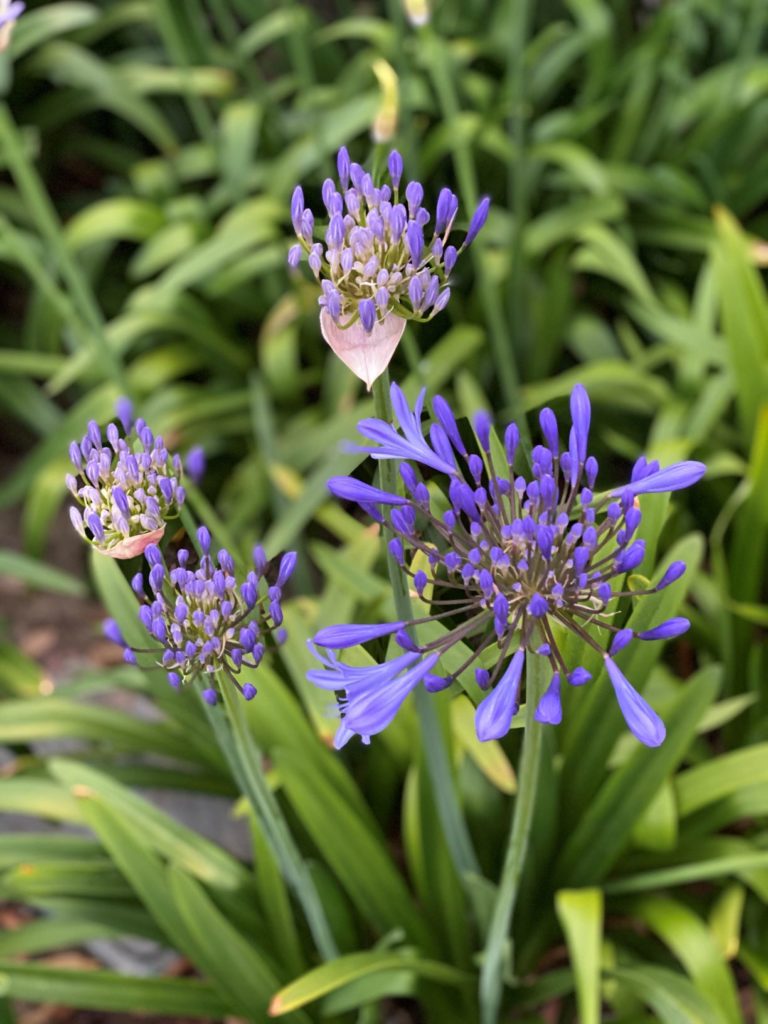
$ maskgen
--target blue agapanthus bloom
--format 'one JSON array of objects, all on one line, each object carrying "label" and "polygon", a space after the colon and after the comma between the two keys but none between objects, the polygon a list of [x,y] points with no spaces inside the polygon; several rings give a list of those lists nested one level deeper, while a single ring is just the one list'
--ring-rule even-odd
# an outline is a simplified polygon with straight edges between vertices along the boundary
[{"label": "blue agapanthus bloom", "polygon": [[167,520],[177,517],[185,499],[181,458],[168,450],[161,436],[156,436],[142,419],[134,421],[130,402],[124,397],[117,402],[117,416],[120,426],[113,421],[106,427],[106,444],[99,426],[94,420],[89,422],[86,434],[80,442],[72,441],[69,448],[70,459],[77,473],[66,475],[66,485],[81,508],[70,507],[70,519],[77,532],[101,553],[115,558],[126,559],[141,554],[150,544],[158,542],[163,535]]},{"label": "blue agapanthus bloom", "polygon": [[253,568],[242,583],[237,582],[233,558],[226,549],[221,549],[214,560],[210,552],[211,538],[207,527],[199,527],[198,540],[202,553],[196,568],[189,568],[191,557],[189,550],[179,549],[174,567],[168,567],[158,547],[153,544],[146,549],[145,556],[149,569],[147,581],[141,571],[132,578],[132,588],[140,599],[139,618],[156,646],[148,649],[133,649],[126,643],[118,626],[112,619],[104,623],[104,635],[123,647],[125,661],[135,664],[138,654],[154,654],[156,664],[166,669],[169,684],[176,688],[197,678],[204,680],[203,697],[210,705],[217,702],[216,680],[222,673],[248,701],[256,695],[256,688],[252,682],[239,683],[240,672],[258,668],[269,643],[282,643],[285,638],[282,622],[282,589],[295,568],[296,554],[290,551],[282,556],[274,582],[270,585],[266,580],[268,565],[263,549],[258,545],[253,552]]},{"label": "blue agapanthus bloom", "polygon": [[[429,601],[431,615],[411,622],[335,626],[320,630],[313,642],[330,653],[319,655],[324,667],[308,674],[314,685],[342,692],[339,745],[355,733],[366,739],[387,726],[408,694],[420,684],[430,691],[447,687],[473,665],[477,684],[486,693],[476,710],[476,732],[481,741],[505,736],[519,707],[526,657],[547,658],[552,678],[534,713],[538,722],[560,723],[562,684],[581,686],[592,678],[583,666],[568,663],[558,638],[566,628],[601,654],[622,713],[631,732],[644,744],[657,747],[665,737],[664,723],[623,674],[613,657],[632,640],[660,640],[676,637],[690,628],[688,620],[678,616],[638,634],[615,623],[618,599],[657,592],[677,580],[686,570],[683,562],[673,562],[652,589],[627,591],[623,578],[642,564],[646,544],[636,536],[641,519],[638,495],[679,490],[697,482],[706,471],[702,462],[686,461],[664,468],[641,457],[635,464],[628,484],[597,496],[594,490],[599,464],[588,452],[590,404],[586,390],[577,384],[570,397],[572,424],[567,445],[562,447],[554,411],[543,408],[539,417],[544,442],[533,449],[530,479],[514,472],[519,433],[515,423],[507,426],[501,443],[492,438],[492,419],[482,412],[473,419],[478,450],[467,449],[448,403],[438,395],[432,403],[434,415],[426,437],[422,425],[423,391],[412,410],[396,384],[391,392],[398,427],[378,419],[363,419],[358,429],[371,443],[357,448],[379,459],[398,459],[404,494],[393,494],[349,477],[332,478],[328,486],[336,497],[356,502],[391,533],[389,551],[410,579],[411,591]],[[334,652],[393,634],[403,653],[383,664],[364,668],[345,666]],[[471,655],[452,675],[441,671],[440,659],[459,642],[470,648]],[[438,639],[420,643],[419,624],[440,621],[446,630]],[[424,479],[425,470],[432,471],[429,488]],[[607,652],[600,631],[610,639]]]},{"label": "blue agapanthus bloom", "polygon": [[424,188],[418,181],[403,182],[403,161],[398,151],[391,151],[388,160],[389,184],[376,185],[370,173],[351,160],[345,146],[337,153],[338,183],[329,178],[323,182],[322,193],[327,222],[322,241],[315,241],[315,215],[306,206],[301,186],[295,188],[291,204],[291,220],[299,242],[290,249],[287,262],[296,268],[304,254],[323,291],[318,302],[336,324],[344,328],[359,322],[368,334],[391,313],[404,320],[428,321],[446,305],[451,295],[447,282],[461,251],[469,247],[487,219],[490,199],[482,198],[470,222],[466,236],[457,248],[449,240],[459,205],[458,197],[447,187],[440,191],[433,216],[423,205]]}]

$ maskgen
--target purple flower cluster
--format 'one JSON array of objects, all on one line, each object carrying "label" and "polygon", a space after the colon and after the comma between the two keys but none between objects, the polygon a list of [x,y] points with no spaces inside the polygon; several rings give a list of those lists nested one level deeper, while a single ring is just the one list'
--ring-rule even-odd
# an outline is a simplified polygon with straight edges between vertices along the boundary
[{"label": "purple flower cluster", "polygon": [[70,517],[75,530],[101,553],[117,558],[129,558],[139,554],[162,537],[167,520],[177,516],[185,498],[180,457],[169,453],[161,437],[154,434],[141,418],[133,423],[131,406],[127,399],[120,399],[116,410],[124,432],[122,437],[116,423],[110,423],[106,429],[107,444],[103,443],[101,429],[95,421],[91,421],[81,442],[70,443],[69,455],[77,474],[66,474],[67,487],[83,510],[70,507]]},{"label": "purple flower cluster", "polygon": [[[473,419],[478,450],[467,449],[449,404],[437,395],[433,402],[434,417],[426,438],[421,427],[424,391],[412,411],[399,388],[392,385],[392,400],[399,428],[376,418],[361,421],[359,431],[372,443],[358,448],[378,459],[398,459],[404,494],[390,493],[348,477],[332,478],[328,488],[339,498],[356,502],[390,531],[389,551],[410,579],[411,591],[428,602],[432,614],[413,621],[323,628],[313,641],[330,652],[320,656],[324,666],[308,675],[320,687],[344,692],[337,745],[356,733],[366,739],[389,725],[406,696],[421,683],[430,691],[446,688],[473,665],[477,685],[486,693],[476,710],[476,731],[480,740],[499,739],[507,733],[519,706],[525,658],[532,655],[548,659],[552,678],[535,711],[537,721],[555,724],[562,720],[561,685],[581,686],[592,678],[584,666],[568,664],[558,639],[564,628],[600,653],[626,723],[641,743],[657,747],[665,737],[664,723],[623,674],[613,657],[632,640],[661,640],[678,636],[690,627],[687,619],[678,616],[639,634],[616,623],[616,601],[629,594],[622,580],[643,562],[646,543],[637,536],[641,518],[638,495],[679,490],[697,482],[705,472],[704,464],[688,460],[663,469],[642,457],[634,466],[629,484],[598,496],[594,491],[599,464],[587,451],[591,412],[585,388],[576,385],[570,399],[572,422],[567,446],[561,446],[557,420],[551,408],[540,411],[540,422],[544,443],[533,448],[530,480],[514,471],[519,432],[515,424],[508,425],[501,442],[493,435],[491,418],[482,412]],[[333,652],[391,634],[404,653],[374,668],[351,668]],[[450,674],[440,673],[439,659],[460,642],[470,649],[468,658]],[[685,570],[683,562],[674,562],[651,590],[631,590],[632,596],[657,592],[677,580]],[[419,626],[427,622],[442,624],[440,638],[419,642]],[[424,468],[443,475],[444,487],[436,476],[428,487],[423,476]],[[611,636],[608,652],[596,637],[598,628]]]},{"label": "purple flower cluster", "polygon": [[125,661],[136,663],[136,653],[155,653],[156,663],[166,670],[169,683],[176,688],[196,677],[207,680],[202,695],[210,705],[217,702],[216,675],[222,672],[248,701],[256,695],[256,687],[250,682],[241,684],[237,678],[243,669],[256,669],[263,658],[268,641],[283,642],[282,589],[294,570],[297,555],[290,551],[282,557],[274,584],[266,583],[267,558],[259,545],[253,551],[253,568],[242,583],[237,583],[233,558],[225,548],[217,552],[215,562],[210,553],[211,537],[206,527],[200,527],[197,535],[202,555],[196,568],[189,568],[190,552],[184,548],[178,551],[175,566],[169,569],[157,545],[148,546],[144,555],[149,566],[148,580],[140,571],[132,578],[132,588],[141,601],[139,617],[148,634],[160,646],[149,649],[135,650],[128,646],[115,622],[107,619],[104,629],[107,636],[123,647]]},{"label": "purple flower cluster", "polygon": [[346,328],[359,321],[368,334],[391,313],[402,319],[427,321],[443,309],[451,297],[448,280],[461,251],[469,246],[487,220],[489,199],[481,200],[459,248],[448,242],[459,205],[457,196],[448,188],[441,189],[433,217],[423,205],[424,188],[417,180],[401,184],[404,164],[398,151],[391,151],[387,162],[391,185],[376,186],[371,175],[360,165],[351,161],[345,147],[338,152],[338,184],[328,177],[322,185],[322,196],[327,214],[327,226],[322,241],[314,241],[315,219],[311,210],[305,207],[303,190],[297,185],[291,201],[291,220],[299,241],[288,253],[289,266],[297,267],[303,252],[323,291],[318,301],[337,325]]}]

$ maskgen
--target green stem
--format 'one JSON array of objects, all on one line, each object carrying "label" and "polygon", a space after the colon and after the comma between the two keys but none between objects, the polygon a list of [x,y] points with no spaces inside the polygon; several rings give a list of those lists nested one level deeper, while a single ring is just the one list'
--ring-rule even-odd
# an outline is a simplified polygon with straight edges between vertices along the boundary
[{"label": "green stem", "polygon": [[261,753],[254,740],[248,725],[244,704],[230,680],[222,679],[221,690],[228,715],[220,709],[203,704],[221,750],[228,762],[238,786],[249,800],[260,821],[286,881],[293,891],[302,908],[316,945],[323,959],[330,960],[339,955],[326,914],[307,864],[297,847],[277,801],[264,776]]},{"label": "green stem", "polygon": [[105,334],[103,316],[89,285],[67,245],[54,207],[40,179],[26,155],[20,134],[6,103],[0,103],[0,148],[25,206],[34,220],[41,236],[49,246],[63,281],[71,293],[72,299],[88,329],[88,335],[97,359],[104,362],[108,375],[124,390],[123,368],[109,344]]},{"label": "green stem", "polygon": [[488,932],[480,975],[479,998],[482,1024],[497,1024],[503,991],[504,953],[513,916],[529,843],[537,792],[542,750],[543,726],[534,720],[535,711],[546,681],[547,661],[541,657],[528,659],[526,674],[526,723],[518,775],[518,788],[508,844],[493,915]]},{"label": "green stem", "polygon": [[[460,878],[465,878],[467,874],[479,874],[480,870],[466,823],[457,800],[453,779],[453,771],[434,706],[428,692],[421,685],[414,694],[419,718],[426,763],[438,815],[455,868]],[[411,621],[413,617],[407,581],[394,559],[388,555],[387,561],[397,618],[404,621]],[[373,385],[375,414],[389,423],[393,418],[389,387],[389,376],[386,370]],[[398,491],[398,476],[395,461],[383,459],[379,463],[379,487],[391,493]]]}]

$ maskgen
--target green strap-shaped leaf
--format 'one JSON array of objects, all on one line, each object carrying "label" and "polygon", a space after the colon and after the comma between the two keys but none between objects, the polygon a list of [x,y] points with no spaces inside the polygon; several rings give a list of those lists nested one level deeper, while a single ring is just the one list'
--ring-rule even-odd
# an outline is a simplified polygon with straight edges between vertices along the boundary
[{"label": "green strap-shaped leaf", "polygon": [[691,910],[681,902],[669,898],[648,896],[634,903],[632,912],[649,926],[668,947],[683,965],[700,992],[708,1001],[721,1024],[742,1024],[743,1019],[731,970],[725,963],[721,953],[707,925]]},{"label": "green strap-shaped leaf", "polygon": [[600,993],[601,949],[603,930],[603,895],[601,889],[585,889],[559,890],[555,896],[555,908],[565,936],[574,973],[580,1024],[599,1024],[601,1003]]},{"label": "green strap-shaped leaf", "polygon": [[409,971],[416,977],[453,987],[459,987],[471,982],[471,976],[448,965],[433,961],[419,959],[404,952],[358,952],[343,956],[310,971],[275,994],[268,1009],[271,1017],[281,1016],[369,975],[392,971]]},{"label": "green strap-shaped leaf", "polygon": [[610,973],[619,984],[653,1010],[660,1024],[720,1024],[720,1018],[694,984],[684,976],[667,969],[649,964],[617,969]]},{"label": "green strap-shaped leaf", "polygon": [[220,1019],[227,1013],[227,1006],[215,992],[210,984],[192,979],[139,978],[127,977],[105,971],[87,972],[44,967],[32,964],[21,964],[8,960],[0,960],[0,977],[7,985],[8,994],[11,998],[36,1003],[54,1003],[79,1009],[134,1013],[163,1014]]},{"label": "green strap-shaped leaf", "polygon": [[[586,808],[591,808],[593,796],[604,778],[605,766],[615,741],[626,729],[606,673],[601,671],[589,685],[589,692],[576,695],[581,697],[578,707],[573,708],[573,726],[568,726],[565,736],[566,756],[563,775],[569,779],[569,800],[565,810],[568,825],[574,824],[582,818]],[[686,575],[661,592],[638,600],[627,622],[628,627],[637,630],[649,629],[657,623],[677,614],[691,580],[696,572],[704,551],[703,536],[691,533],[671,549],[658,570],[676,560],[683,560],[689,566]],[[636,643],[619,657],[627,678],[641,689],[643,680],[647,679],[651,669],[661,656],[664,646],[659,643]]]},{"label": "green strap-shaped leaf", "polygon": [[[260,948],[268,948],[270,943],[269,935],[253,936],[249,942],[227,921],[200,884],[178,869],[171,869],[169,873],[170,891],[187,930],[196,963],[214,982],[228,1002],[241,1013],[254,1020],[264,1019],[271,997],[279,983],[277,975],[260,952]],[[303,1013],[294,1018],[305,1023],[309,1020]]]},{"label": "green strap-shaped leaf", "polygon": [[611,775],[567,839],[556,868],[556,877],[561,884],[573,886],[594,883],[604,878],[626,845],[639,813],[649,804],[665,780],[682,761],[695,734],[697,725],[705,710],[716,698],[721,682],[719,670],[715,667],[697,674],[695,685],[690,685],[681,691],[667,718],[668,733],[664,743],[658,750],[640,746],[626,763]]},{"label": "green strap-shaped leaf", "polygon": [[141,721],[124,712],[101,706],[81,704],[59,697],[46,697],[35,700],[5,701],[0,706],[0,743],[24,743],[42,740],[75,737],[110,746],[141,752],[152,751],[183,760],[188,756],[189,745],[183,736],[171,724]]},{"label": "green strap-shaped leaf", "polygon": [[402,879],[387,852],[384,837],[359,816],[326,775],[322,774],[297,751],[277,748],[273,755],[278,772],[289,800],[316,845],[362,915],[382,931],[400,927],[405,928],[411,937],[423,938],[424,927]]},{"label": "green strap-shaped leaf", "polygon": [[680,774],[675,781],[676,790],[680,814],[684,817],[706,806],[740,791],[749,786],[768,783],[768,742],[742,748],[706,761]]},{"label": "green strap-shaped leaf", "polygon": [[72,795],[84,803],[93,798],[109,807],[134,829],[136,834],[146,846],[159,852],[200,879],[226,890],[237,889],[248,881],[247,873],[235,859],[218,846],[177,822],[127,788],[116,782],[106,774],[80,762],[57,758],[52,760],[49,766],[53,775],[67,786]]}]

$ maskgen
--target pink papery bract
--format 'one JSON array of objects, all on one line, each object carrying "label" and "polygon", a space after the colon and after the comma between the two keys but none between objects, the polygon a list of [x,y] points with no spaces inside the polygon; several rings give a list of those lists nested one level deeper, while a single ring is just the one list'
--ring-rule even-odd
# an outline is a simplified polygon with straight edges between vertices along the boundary
[{"label": "pink papery bract", "polygon": [[367,333],[359,321],[344,329],[335,322],[324,308],[320,313],[320,324],[323,337],[333,351],[352,372],[365,383],[369,392],[373,383],[386,369],[405,330],[406,320],[390,312],[381,322],[375,323],[371,332]]},{"label": "pink papery bract", "polygon": [[164,526],[156,530],[124,539],[114,546],[107,549],[101,548],[95,545],[97,551],[109,557],[122,560],[132,558],[142,554],[149,545],[159,543],[165,532]]}]

